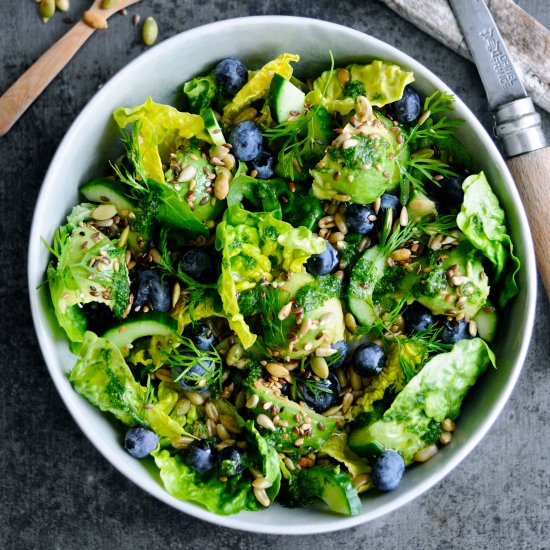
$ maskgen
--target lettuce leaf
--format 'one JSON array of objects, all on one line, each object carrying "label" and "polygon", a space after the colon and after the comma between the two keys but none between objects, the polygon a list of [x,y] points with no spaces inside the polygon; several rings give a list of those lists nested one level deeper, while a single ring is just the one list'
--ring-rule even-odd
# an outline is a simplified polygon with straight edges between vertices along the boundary
[{"label": "lettuce leaf", "polygon": [[232,101],[224,107],[224,117],[228,119],[232,119],[241,111],[255,101],[267,97],[273,75],[276,72],[288,80],[292,75],[293,70],[290,63],[299,61],[299,56],[287,53],[283,53],[273,60],[269,62],[251,76],[249,76],[249,80],[235,96]]},{"label": "lettuce leaf", "polygon": [[496,280],[501,286],[498,299],[501,308],[518,293],[516,275],[520,267],[520,262],[513,252],[513,245],[505,224],[505,215],[483,172],[476,175],[471,175],[463,182],[464,200],[460,212],[457,216],[457,224],[471,244],[482,252],[491,262],[495,269]]},{"label": "lettuce leaf", "polygon": [[128,124],[139,123],[139,149],[143,162],[143,168],[147,176],[158,182],[164,183],[165,179],[159,147],[161,145],[166,148],[177,144],[178,139],[196,137],[210,143],[211,139],[204,130],[204,122],[200,115],[181,112],[172,106],[156,103],[149,97],[144,104],[131,108],[117,108],[113,115],[116,122],[120,128],[125,128]]},{"label": "lettuce leaf", "polygon": [[[338,431],[333,433],[331,437],[323,447],[322,452],[343,464],[352,477],[365,473],[370,472],[371,469],[368,460],[359,456],[348,448],[347,443],[347,433]],[[373,485],[370,483],[361,487],[362,491],[366,490]]]},{"label": "lettuce leaf", "polygon": [[[380,107],[398,100],[402,97],[405,86],[414,81],[413,73],[405,71],[396,65],[377,60],[365,65],[353,64],[347,67],[350,77],[349,82],[360,82],[364,88],[364,94],[373,106]],[[330,112],[337,112],[343,115],[349,114],[355,106],[355,98],[347,95],[346,87],[338,78],[338,71],[330,70],[322,73],[313,83],[313,91],[306,96],[306,101],[313,105],[321,104]]]},{"label": "lettuce leaf", "polygon": [[218,93],[218,87],[212,74],[196,77],[191,80],[186,82],[183,87],[183,91],[189,101],[190,108],[193,113],[200,114],[201,111],[210,107],[212,103],[215,99]]},{"label": "lettuce leaf", "polygon": [[173,403],[174,397],[165,395],[160,401],[149,393],[148,389],[140,385],[134,378],[119,349],[107,339],[100,338],[91,332],[86,332],[75,364],[68,377],[76,391],[101,410],[109,412],[126,425],[130,426],[141,425],[148,427],[160,436],[174,439],[186,433],[182,426],[168,416],[166,412]]},{"label": "lettuce leaf", "polygon": [[[82,342],[86,326],[86,318],[80,310],[83,304],[94,302],[104,303],[113,310],[115,316],[121,319],[128,304],[130,283],[126,264],[124,248],[119,248],[104,235],[95,229],[88,226],[78,226],[71,231],[72,224],[60,228],[54,238],[54,247],[51,251],[57,256],[57,262],[53,261],[48,268],[47,277],[52,301],[58,322],[72,342]],[[72,223],[81,216],[85,209],[73,214]]]},{"label": "lettuce leaf", "polygon": [[218,290],[231,328],[236,332],[245,348],[252,346],[257,336],[252,334],[239,308],[238,297],[240,292],[253,288],[263,280],[271,281],[278,272],[299,272],[305,270],[304,264],[311,255],[320,253],[327,247],[323,239],[315,236],[305,227],[294,228],[289,224],[276,218],[272,213],[251,213],[236,205],[228,208],[221,223],[217,226],[216,237],[216,249],[222,251],[222,273],[218,281]]},{"label": "lettuce leaf", "polygon": [[[168,493],[180,499],[199,503],[212,512],[222,515],[234,514],[244,510],[258,510],[263,508],[255,498],[251,484],[251,479],[247,471],[233,476],[229,476],[226,482],[220,481],[216,475],[205,476],[196,473],[187,466],[179,454],[172,456],[168,450],[159,450],[152,453],[156,464],[159,468],[161,478]],[[249,432],[249,441],[255,445],[257,453],[257,465],[271,485],[266,491],[271,503],[275,499],[280,487],[281,474],[278,455],[275,449],[267,444],[258,431],[254,428],[253,421],[244,422],[240,424]]]},{"label": "lettuce leaf", "polygon": [[462,340],[455,344],[450,352],[436,355],[410,381],[397,396],[382,418],[364,427],[350,433],[350,446],[354,449],[354,440],[360,439],[363,446],[375,441],[387,448],[399,451],[407,464],[412,462],[414,454],[424,447],[437,441],[441,431],[440,422],[446,418],[454,419],[459,415],[462,402],[467,392],[486,369],[489,364],[495,365],[495,355],[480,337],[469,340]]}]

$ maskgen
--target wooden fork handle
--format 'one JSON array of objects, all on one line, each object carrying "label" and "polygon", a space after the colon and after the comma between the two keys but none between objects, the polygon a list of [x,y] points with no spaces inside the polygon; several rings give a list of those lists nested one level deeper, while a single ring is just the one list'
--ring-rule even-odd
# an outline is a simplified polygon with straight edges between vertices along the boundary
[{"label": "wooden fork handle", "polygon": [[65,66],[84,43],[93,33],[95,29],[80,21],[71,29],[35,62],[0,98],[0,136],[5,135],[26,110]]}]

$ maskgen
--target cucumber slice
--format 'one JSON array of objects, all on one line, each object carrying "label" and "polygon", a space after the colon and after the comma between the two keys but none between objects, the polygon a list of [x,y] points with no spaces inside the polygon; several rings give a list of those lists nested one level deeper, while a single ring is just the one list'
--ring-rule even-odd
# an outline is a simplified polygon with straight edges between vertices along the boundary
[{"label": "cucumber slice", "polygon": [[222,131],[212,109],[209,108],[202,111],[201,115],[203,119],[205,127],[207,130],[212,140],[215,145],[223,145],[226,141]]},{"label": "cucumber slice", "polygon": [[301,490],[309,497],[317,497],[322,499],[330,508],[334,512],[349,516],[358,515],[361,511],[361,503],[356,489],[347,475],[341,472],[337,469],[316,466],[301,471],[299,477],[299,485]]},{"label": "cucumber slice", "polygon": [[372,294],[377,282],[383,277],[386,259],[382,253],[379,245],[375,245],[367,250],[356,263],[351,273],[350,283],[348,293],[348,306],[350,311],[361,324],[370,327],[377,320],[377,315],[374,309],[372,301]]},{"label": "cucumber slice", "polygon": [[291,114],[302,113],[304,109],[305,94],[302,91],[279,74],[275,73],[270,84],[269,99],[269,106],[277,122],[281,123],[287,120]]},{"label": "cucumber slice", "polygon": [[128,350],[128,346],[137,339],[149,336],[171,336],[178,337],[177,328],[177,322],[168,315],[158,312],[152,312],[150,313],[137,315],[136,317],[129,319],[124,323],[105,332],[102,337],[107,339],[124,352]]},{"label": "cucumber slice", "polygon": [[114,205],[119,213],[126,210],[131,213],[135,208],[135,204],[125,196],[122,185],[112,180],[105,178],[98,178],[92,180],[81,186],[80,190],[87,200],[95,203],[110,204]]},{"label": "cucumber slice", "polygon": [[492,343],[497,332],[498,320],[497,310],[489,304],[485,304],[487,305],[479,311],[473,318],[477,325],[477,331],[479,336],[489,343]]},{"label": "cucumber slice", "polygon": [[385,449],[378,441],[374,440],[368,436],[366,430],[357,429],[351,432],[348,439],[348,447],[359,455],[370,459],[375,457],[382,453]]}]

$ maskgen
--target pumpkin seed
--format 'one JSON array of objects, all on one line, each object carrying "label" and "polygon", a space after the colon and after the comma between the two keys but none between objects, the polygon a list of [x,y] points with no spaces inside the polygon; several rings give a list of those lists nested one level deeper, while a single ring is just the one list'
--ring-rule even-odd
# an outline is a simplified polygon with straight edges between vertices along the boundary
[{"label": "pumpkin seed", "polygon": [[47,23],[51,18],[54,14],[56,9],[55,0],[41,0],[39,7],[39,13],[42,19],[43,23]]},{"label": "pumpkin seed", "polygon": [[111,204],[104,204],[95,208],[92,212],[92,218],[99,221],[103,221],[108,220],[112,218],[116,215],[117,211],[115,206]]},{"label": "pumpkin seed", "polygon": [[145,19],[142,30],[142,37],[143,41],[146,46],[152,46],[156,41],[158,37],[158,25],[156,21],[153,17],[150,16]]},{"label": "pumpkin seed", "polygon": [[115,8],[119,2],[119,0],[103,0],[100,7],[102,8],[100,9],[108,9]]},{"label": "pumpkin seed", "polygon": [[55,0],[55,3],[57,10],[64,12],[68,11],[70,7],[70,0]]},{"label": "pumpkin seed", "polygon": [[82,20],[86,24],[90,27],[96,29],[104,29],[108,28],[108,24],[106,19],[100,12],[89,10],[84,12]]},{"label": "pumpkin seed", "polygon": [[326,360],[322,357],[314,355],[311,360],[311,367],[314,373],[322,379],[328,378],[329,374],[329,369]]}]

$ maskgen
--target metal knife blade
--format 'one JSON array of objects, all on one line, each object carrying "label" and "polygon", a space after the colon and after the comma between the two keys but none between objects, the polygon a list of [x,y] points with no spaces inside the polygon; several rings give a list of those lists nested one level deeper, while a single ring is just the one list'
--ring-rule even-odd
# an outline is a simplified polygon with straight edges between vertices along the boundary
[{"label": "metal knife blade", "polygon": [[491,110],[496,110],[502,105],[521,98],[526,98],[528,95],[513,65],[500,33],[484,0],[449,0],[450,4],[465,38],[480,74],[488,99]]},{"label": "metal knife blade", "polygon": [[546,140],[542,130],[540,115],[535,111],[534,106],[515,70],[499,31],[484,0],[448,0],[462,31],[478,70],[486,92],[491,110],[495,112],[495,133],[502,142],[504,153],[507,157],[517,156],[546,146]]}]

